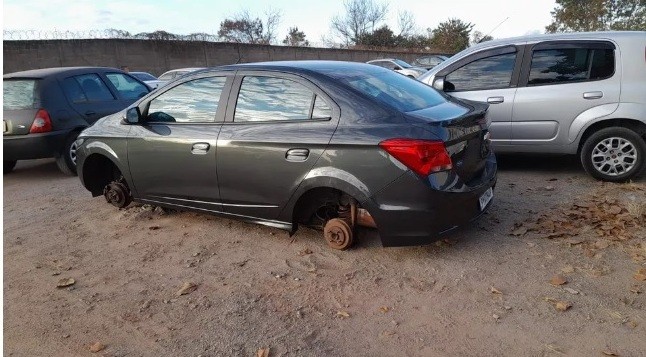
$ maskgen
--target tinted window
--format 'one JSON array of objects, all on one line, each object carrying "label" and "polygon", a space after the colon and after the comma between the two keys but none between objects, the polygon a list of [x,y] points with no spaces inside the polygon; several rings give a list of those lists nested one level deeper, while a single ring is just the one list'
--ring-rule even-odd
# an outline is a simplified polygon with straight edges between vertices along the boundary
[{"label": "tinted window", "polygon": [[[111,101],[115,99],[109,89],[97,74],[86,74],[72,77],[66,79],[67,85],[64,82],[64,89],[68,97],[72,102],[77,103],[88,101],[90,102],[97,101]],[[78,88],[70,84],[69,80],[76,81],[82,92],[82,97],[78,92]]]},{"label": "tinted window", "polygon": [[472,62],[462,67],[447,75],[445,79],[445,91],[460,91],[481,90],[503,88],[507,88],[510,84],[516,57],[516,53],[510,53],[483,58]]},{"label": "tinted window", "polygon": [[316,96],[313,109],[312,116],[313,119],[316,119],[331,118],[332,114],[331,108],[329,106],[320,96]]},{"label": "tinted window", "polygon": [[310,111],[314,94],[311,90],[300,84],[291,80],[279,78],[256,76],[245,76],[242,82],[235,110],[234,121],[238,122],[259,121],[296,120],[310,119]]},{"label": "tinted window", "polygon": [[383,104],[387,105],[403,112],[412,111],[434,106],[446,102],[446,99],[433,88],[415,80],[402,75],[396,72],[383,70],[378,70],[354,75],[348,74],[337,74],[336,78],[364,94]]},{"label": "tinted window", "polygon": [[148,88],[130,76],[119,73],[109,73],[105,75],[115,87],[122,97],[129,100],[141,98],[149,92]]},{"label": "tinted window", "polygon": [[131,75],[140,80],[145,81],[150,81],[158,79],[156,78],[150,74],[145,72],[130,72]]},{"label": "tinted window", "polygon": [[226,81],[226,77],[210,77],[189,81],[176,86],[160,95],[151,101],[148,110],[148,120],[152,122],[214,122],[220,96]]},{"label": "tinted window", "polygon": [[8,110],[30,109],[36,107],[36,80],[30,80],[3,80],[3,109]]},{"label": "tinted window", "polygon": [[85,95],[83,90],[78,82],[74,77],[69,77],[71,78],[66,78],[63,82],[63,90],[68,99],[73,103],[78,103],[87,102],[87,99]]},{"label": "tinted window", "polygon": [[528,85],[534,85],[604,79],[610,77],[614,72],[614,51],[611,49],[599,49],[570,48],[566,49],[559,49],[537,50],[533,52],[531,67],[529,76]]}]

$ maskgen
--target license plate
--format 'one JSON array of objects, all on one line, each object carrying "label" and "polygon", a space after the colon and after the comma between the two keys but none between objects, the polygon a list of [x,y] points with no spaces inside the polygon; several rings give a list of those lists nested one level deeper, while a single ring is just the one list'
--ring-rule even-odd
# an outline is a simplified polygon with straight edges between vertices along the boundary
[{"label": "license plate", "polygon": [[481,212],[483,210],[491,200],[493,197],[493,190],[494,189],[490,188],[482,194],[479,198],[479,203]]}]

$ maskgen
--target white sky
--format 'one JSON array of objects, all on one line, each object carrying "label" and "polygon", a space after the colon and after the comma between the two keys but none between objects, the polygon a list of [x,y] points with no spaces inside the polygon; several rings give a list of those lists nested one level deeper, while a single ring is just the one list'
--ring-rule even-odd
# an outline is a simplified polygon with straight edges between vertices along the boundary
[{"label": "white sky", "polygon": [[[281,10],[282,19],[278,32],[278,39],[283,40],[290,26],[297,26],[312,43],[321,43],[322,36],[330,34],[330,21],[333,16],[344,12],[343,0],[314,1],[300,0],[275,0],[271,1],[247,0],[230,1],[214,0],[133,0],[129,1],[119,0],[3,0],[3,30],[81,31],[100,30],[111,28],[119,29],[135,33],[162,30],[179,34],[202,32],[216,34],[221,21],[246,8],[253,15],[262,17],[264,11],[270,8]],[[506,18],[509,18],[491,34],[497,38],[516,36],[544,31],[551,19],[550,11],[556,6],[554,0],[489,0],[485,1],[463,0],[410,0],[402,1],[390,0],[388,25],[397,33],[397,11],[406,10],[413,12],[419,29],[434,28],[437,24],[450,18],[457,18],[475,24],[475,29],[487,34]]]}]

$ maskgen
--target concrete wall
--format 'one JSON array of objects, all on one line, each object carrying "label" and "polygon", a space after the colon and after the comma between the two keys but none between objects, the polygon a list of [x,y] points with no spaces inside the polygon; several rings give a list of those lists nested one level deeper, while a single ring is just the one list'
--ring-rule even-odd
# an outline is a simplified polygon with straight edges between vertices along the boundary
[{"label": "concrete wall", "polygon": [[91,40],[47,40],[3,41],[4,64],[3,73],[8,73],[30,69],[67,66],[97,66],[118,67],[126,65],[133,71],[145,71],[158,75],[170,69],[186,67],[206,67],[237,63],[263,61],[316,59],[354,61],[364,62],[373,59],[390,57],[399,58],[411,62],[424,53],[374,51],[259,45],[205,42],[118,39],[93,39]]}]

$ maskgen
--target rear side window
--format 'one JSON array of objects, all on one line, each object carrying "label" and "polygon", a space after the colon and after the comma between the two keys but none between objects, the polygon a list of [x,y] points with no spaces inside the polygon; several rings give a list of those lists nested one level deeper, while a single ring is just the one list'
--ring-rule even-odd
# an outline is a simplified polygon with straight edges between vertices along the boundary
[{"label": "rear side window", "polygon": [[37,104],[37,97],[36,93],[37,87],[37,80],[31,79],[21,79],[17,80],[3,80],[3,110],[15,110],[36,108]]},{"label": "rear side window", "polygon": [[516,58],[516,53],[508,53],[475,60],[447,75],[445,79],[445,92],[497,89],[506,88],[510,85]]},{"label": "rear side window", "polygon": [[158,96],[151,101],[148,110],[148,122],[203,123],[214,122],[220,97],[226,81],[226,77],[220,77],[211,77],[196,79],[182,83],[174,87]]},{"label": "rear side window", "polygon": [[[306,120],[314,118],[330,118],[331,109],[322,99],[315,101],[316,96],[313,91],[301,84],[288,79],[258,76],[245,76],[242,82],[237,101],[234,118],[234,122],[255,122],[297,120]],[[315,108],[316,116],[313,116],[313,108]]]},{"label": "rear side window", "polygon": [[97,74],[84,74],[82,75],[66,78],[63,82],[63,89],[67,97],[71,102],[76,103],[106,101],[110,101],[115,100],[115,98],[103,81]]},{"label": "rear side window", "polygon": [[530,72],[528,81],[528,85],[536,85],[553,84],[594,80],[599,80],[611,77],[614,72],[614,49],[608,49],[565,48],[563,48],[565,49],[554,49],[536,50],[533,52]]},{"label": "rear side window", "polygon": [[105,75],[115,87],[120,94],[123,98],[131,100],[141,98],[149,92],[148,88],[142,84],[131,77],[120,73],[109,73]]}]

